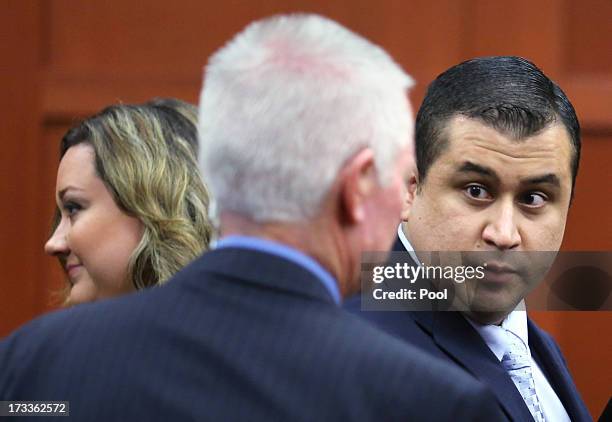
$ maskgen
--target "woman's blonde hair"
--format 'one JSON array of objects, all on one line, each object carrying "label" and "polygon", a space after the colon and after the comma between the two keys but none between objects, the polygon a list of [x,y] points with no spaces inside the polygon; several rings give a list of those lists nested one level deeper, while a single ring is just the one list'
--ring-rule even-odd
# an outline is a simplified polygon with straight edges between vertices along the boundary
[{"label": "woman's blonde hair", "polygon": [[201,179],[197,164],[197,111],[194,106],[175,99],[158,99],[139,105],[114,105],[83,121],[68,131],[61,141],[60,158],[74,145],[85,143],[91,145],[95,153],[95,167],[97,173],[113,196],[116,203],[124,212],[139,219],[144,227],[144,233],[129,262],[128,275],[136,289],[140,289],[163,283],[205,250],[211,238],[212,228],[207,215],[209,196],[207,189]]}]

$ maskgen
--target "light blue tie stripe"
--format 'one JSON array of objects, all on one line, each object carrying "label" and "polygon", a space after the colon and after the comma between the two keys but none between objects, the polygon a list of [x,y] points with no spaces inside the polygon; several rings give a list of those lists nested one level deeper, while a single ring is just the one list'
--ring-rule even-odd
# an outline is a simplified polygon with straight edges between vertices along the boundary
[{"label": "light blue tie stripe", "polygon": [[507,338],[507,350],[503,357],[501,362],[517,388],[536,422],[545,422],[545,418],[535,390],[535,384],[531,369],[531,359],[527,347],[519,337],[509,330],[505,330]]}]

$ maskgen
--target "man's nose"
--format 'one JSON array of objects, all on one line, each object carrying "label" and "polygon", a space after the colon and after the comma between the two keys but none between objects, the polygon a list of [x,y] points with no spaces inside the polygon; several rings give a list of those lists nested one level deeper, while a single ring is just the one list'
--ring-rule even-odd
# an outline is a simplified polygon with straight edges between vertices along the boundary
[{"label": "man's nose", "polygon": [[69,249],[67,239],[67,226],[63,219],[59,221],[59,222],[53,233],[46,243],[44,247],[45,253],[54,256],[61,255],[69,253]]},{"label": "man's nose", "polygon": [[482,236],[483,240],[487,245],[492,246],[500,250],[510,250],[518,248],[522,241],[517,222],[516,220],[518,216],[512,198],[507,198],[496,203],[490,210],[488,220],[483,230]]}]

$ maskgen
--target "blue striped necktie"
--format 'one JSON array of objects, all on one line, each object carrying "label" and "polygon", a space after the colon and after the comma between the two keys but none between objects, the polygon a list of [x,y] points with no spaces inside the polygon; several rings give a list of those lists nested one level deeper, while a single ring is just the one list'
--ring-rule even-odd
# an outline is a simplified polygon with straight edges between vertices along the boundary
[{"label": "blue striped necktie", "polygon": [[536,422],[545,422],[544,415],[536,393],[534,381],[531,368],[531,358],[527,347],[522,340],[522,339],[509,330],[505,330],[507,341],[507,350],[503,357],[501,362],[519,391],[523,399]]}]

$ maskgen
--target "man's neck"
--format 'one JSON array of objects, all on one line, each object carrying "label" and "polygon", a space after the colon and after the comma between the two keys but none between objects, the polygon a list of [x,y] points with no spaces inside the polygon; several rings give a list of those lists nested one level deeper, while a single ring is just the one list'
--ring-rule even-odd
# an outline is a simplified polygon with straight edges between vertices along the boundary
[{"label": "man's neck", "polygon": [[500,313],[482,312],[464,311],[466,312],[461,312],[466,318],[476,323],[483,325],[496,325],[500,326],[504,320],[508,315],[508,313]]},{"label": "man's neck", "polygon": [[300,222],[269,222],[259,223],[234,212],[223,212],[220,216],[222,237],[234,235],[249,236],[265,239],[286,245],[298,250],[316,261],[331,274],[337,282],[341,295],[344,297],[352,292],[348,281],[352,275],[347,273],[347,264],[342,258],[342,248],[343,242],[337,240],[333,235],[336,231],[322,220],[315,218],[311,220]]}]

